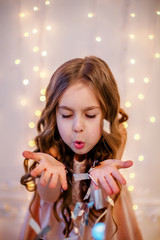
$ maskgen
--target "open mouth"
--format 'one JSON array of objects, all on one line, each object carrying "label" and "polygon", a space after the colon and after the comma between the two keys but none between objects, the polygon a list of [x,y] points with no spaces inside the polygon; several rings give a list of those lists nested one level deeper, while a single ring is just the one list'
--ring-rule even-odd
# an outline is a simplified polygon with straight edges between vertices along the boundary
[{"label": "open mouth", "polygon": [[85,143],[81,141],[76,141],[75,140],[74,145],[77,149],[82,149],[84,147]]}]

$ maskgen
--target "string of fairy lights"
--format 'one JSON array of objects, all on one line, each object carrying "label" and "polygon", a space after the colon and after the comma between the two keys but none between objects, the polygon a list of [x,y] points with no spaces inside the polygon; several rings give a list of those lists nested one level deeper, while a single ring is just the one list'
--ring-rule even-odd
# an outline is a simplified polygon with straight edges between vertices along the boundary
[{"label": "string of fairy lights", "polygon": [[[32,40],[32,35],[37,35],[37,39],[40,37],[38,28],[34,28],[29,32],[24,30],[22,38],[27,39],[25,38],[30,39],[31,42]],[[34,73],[35,72],[39,74],[40,79],[45,79],[48,75],[48,73],[40,69],[40,67],[37,62],[37,65],[34,65],[32,69]],[[37,54],[38,53],[40,57],[47,57],[48,52],[45,50],[41,51],[40,45],[36,45],[32,47],[33,54]],[[41,103],[45,102],[46,98],[45,97],[46,88],[41,88],[40,91],[40,95],[39,99]],[[26,19],[30,16],[27,11],[23,11],[19,13],[20,22],[22,19]],[[43,10],[43,9],[38,6],[34,5],[33,4],[32,10],[31,8],[32,13],[37,12]],[[130,76],[128,80],[128,84],[134,85],[136,81],[135,77]],[[145,97],[143,92],[139,92],[137,97],[139,101],[143,101]],[[141,138],[140,134],[136,132],[135,134],[134,132],[133,139],[138,142]],[[28,145],[31,149],[35,147],[35,143],[33,139],[29,139]],[[128,37],[129,41],[133,41],[136,39],[136,35],[132,32],[133,33],[130,33]],[[128,100],[125,101],[125,106],[127,109],[132,108],[132,102]],[[24,77],[25,78],[21,81],[25,87],[29,85],[30,81],[30,80]],[[86,15],[89,19],[96,18],[96,14],[92,12],[90,12]],[[35,129],[35,121],[30,121],[27,126],[31,129]],[[39,109],[35,109],[34,115],[38,118],[41,116],[41,110]],[[148,120],[152,124],[154,124],[157,120],[155,116],[150,116]],[[148,76],[144,76],[144,77],[143,81],[146,85],[151,82],[151,80]],[[44,1],[43,3],[45,7],[52,7],[52,1]],[[150,41],[154,41],[155,37],[156,37],[155,34],[151,33],[147,36]],[[130,180],[134,180],[136,176],[136,172],[130,172],[129,175]],[[27,101],[24,97],[20,102],[20,105],[24,107],[25,106],[27,105]],[[131,58],[128,60],[129,64],[135,65],[136,64],[136,60],[135,58]],[[96,36],[94,40],[100,44],[102,40],[102,36]],[[135,12],[131,12],[128,17],[132,19],[136,19],[136,14]],[[139,162],[143,162],[144,160],[144,156],[145,155],[141,154],[137,157]],[[48,31],[52,31],[52,24],[50,24],[45,26],[45,30]],[[130,184],[127,189],[131,192],[135,189],[134,184]],[[153,57],[156,59],[160,59],[160,54],[159,52],[155,52]],[[21,59],[17,58],[15,61],[16,66],[17,65],[21,65],[22,63]],[[156,16],[160,18],[160,9],[154,12]],[[138,204],[133,204],[133,209],[136,210],[138,209]],[[128,127],[128,123],[123,124],[126,128]]]}]

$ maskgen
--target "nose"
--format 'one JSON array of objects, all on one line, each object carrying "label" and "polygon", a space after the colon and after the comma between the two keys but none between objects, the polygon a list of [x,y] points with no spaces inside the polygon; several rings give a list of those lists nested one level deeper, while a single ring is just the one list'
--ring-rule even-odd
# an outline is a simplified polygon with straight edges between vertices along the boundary
[{"label": "nose", "polygon": [[82,118],[80,117],[75,117],[73,121],[73,126],[72,127],[73,131],[77,133],[82,132],[83,132],[84,128],[84,124]]}]

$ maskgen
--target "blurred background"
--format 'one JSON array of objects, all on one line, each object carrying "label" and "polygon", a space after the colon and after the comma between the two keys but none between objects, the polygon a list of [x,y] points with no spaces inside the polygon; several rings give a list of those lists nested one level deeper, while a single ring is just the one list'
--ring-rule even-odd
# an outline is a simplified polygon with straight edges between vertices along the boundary
[{"label": "blurred background", "polygon": [[32,194],[26,191],[19,181],[24,172],[23,167],[23,158],[21,154],[24,150],[34,150],[35,148],[33,140],[36,134],[36,125],[45,102],[45,90],[51,76],[58,66],[69,59],[89,55],[95,55],[106,61],[110,67],[117,81],[121,97],[121,105],[130,116],[126,126],[128,131],[128,143],[122,160],[132,159],[135,166],[123,172],[128,182],[128,188],[131,193],[134,210],[145,240],[160,240],[160,146],[159,142],[160,128],[160,110],[159,106],[160,100],[159,94],[160,86],[160,0],[52,0],[48,1],[42,0],[0,0],[0,100],[0,211],[0,239],[6,240],[11,239],[17,239]]}]

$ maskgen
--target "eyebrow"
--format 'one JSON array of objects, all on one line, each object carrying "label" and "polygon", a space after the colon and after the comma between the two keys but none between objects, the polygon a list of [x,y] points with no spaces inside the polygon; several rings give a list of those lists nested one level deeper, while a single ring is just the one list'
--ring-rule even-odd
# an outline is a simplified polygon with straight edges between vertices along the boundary
[{"label": "eyebrow", "polygon": [[[86,111],[87,111],[95,109],[100,109],[100,107],[96,106],[90,106],[88,107],[87,107],[83,110]],[[66,106],[59,106],[58,109],[62,109],[71,111],[75,111],[73,109]]]}]

